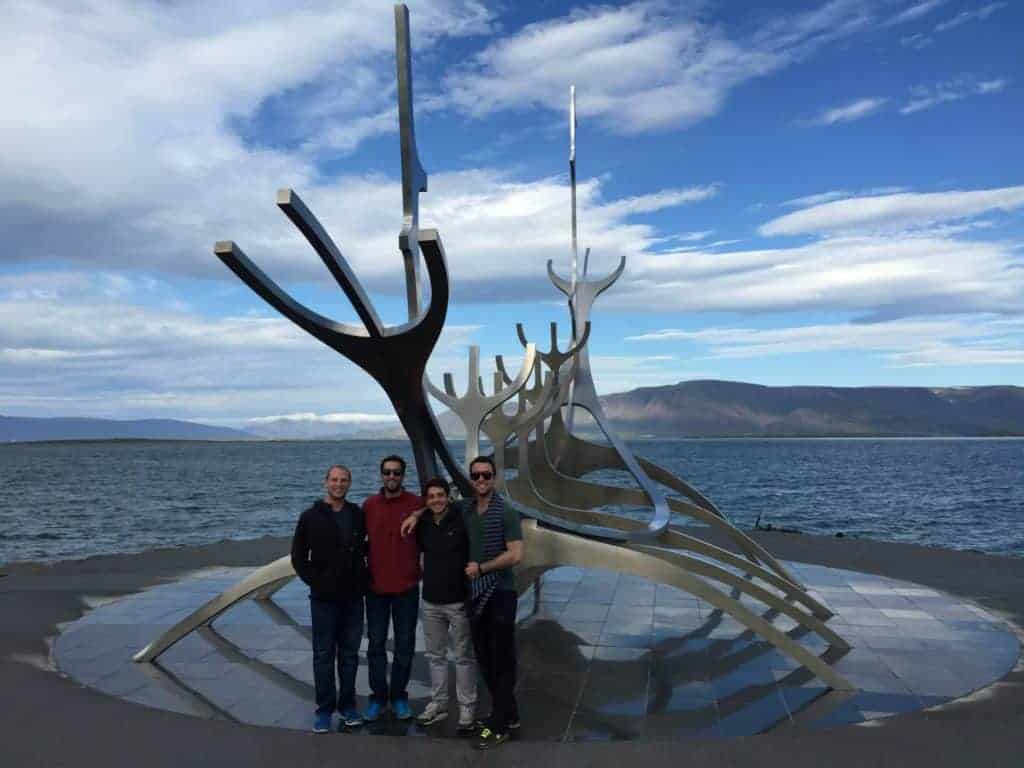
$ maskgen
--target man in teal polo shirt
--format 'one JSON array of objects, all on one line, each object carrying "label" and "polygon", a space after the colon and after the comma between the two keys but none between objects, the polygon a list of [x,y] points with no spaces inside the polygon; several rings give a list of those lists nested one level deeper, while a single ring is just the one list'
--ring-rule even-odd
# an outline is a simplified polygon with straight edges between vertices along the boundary
[{"label": "man in teal polo shirt", "polygon": [[491,457],[478,456],[470,463],[470,476],[476,496],[459,502],[469,540],[469,561],[465,570],[471,588],[467,607],[478,666],[492,699],[492,714],[483,721],[476,748],[489,749],[504,743],[509,737],[509,730],[519,728],[519,714],[514,692],[517,673],[515,634],[517,599],[513,569],[523,558],[522,530],[518,511],[494,491],[496,469]]}]

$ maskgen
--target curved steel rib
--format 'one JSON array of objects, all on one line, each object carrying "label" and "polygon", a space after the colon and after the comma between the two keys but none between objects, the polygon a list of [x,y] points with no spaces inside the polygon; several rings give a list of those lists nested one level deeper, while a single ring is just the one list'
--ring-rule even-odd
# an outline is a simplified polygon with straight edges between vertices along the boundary
[{"label": "curved steel rib", "polygon": [[[586,344],[589,339],[591,328],[591,324],[589,320],[584,323],[583,331],[575,341],[571,342],[569,347],[565,351],[558,349],[557,322],[550,322],[550,349],[546,352],[537,351],[537,353],[541,360],[551,371],[556,372],[560,371],[564,363],[571,358],[576,357]],[[526,337],[522,323],[516,323],[516,329],[519,340],[524,347],[530,343]]]},{"label": "curved steel rib", "polygon": [[[547,398],[535,400],[532,406],[527,406],[528,400],[520,393],[515,414],[507,414],[500,408],[493,410],[484,421],[482,428],[490,440],[493,448],[493,457],[495,464],[497,481],[495,490],[502,494],[506,491],[504,473],[506,444],[510,435],[514,434],[519,424],[532,422],[543,410],[545,404],[550,398],[554,390],[555,377],[548,372],[541,387],[541,392],[547,394]],[[500,374],[495,373],[495,385],[499,383]]]},{"label": "curved steel rib", "polygon": [[296,193],[290,187],[278,190],[277,205],[300,231],[314,249],[346,295],[362,321],[368,336],[378,338],[384,334],[384,327],[362,285],[333,241],[316,218]]},{"label": "curved steel rib", "polygon": [[423,380],[429,393],[442,402],[463,421],[466,429],[466,442],[464,468],[468,471],[468,462],[480,454],[479,439],[482,424],[489,413],[500,408],[525,385],[535,364],[536,352],[534,345],[530,344],[526,348],[523,362],[519,374],[507,389],[500,389],[491,395],[486,395],[482,388],[479,371],[479,346],[470,346],[468,380],[466,393],[460,397],[456,395],[451,374],[445,373],[445,391],[438,389],[424,373]]},{"label": "curved steel rib", "polygon": [[403,427],[410,437],[421,482],[438,475],[437,456],[462,490],[469,493],[471,486],[453,457],[433,414],[422,383],[427,363],[444,323],[449,299],[449,281],[444,251],[437,230],[422,230],[419,234],[419,244],[424,256],[431,287],[431,303],[411,321],[396,328],[381,326],[371,303],[341,254],[297,195],[290,190],[283,190],[278,194],[281,207],[305,234],[347,294],[367,327],[358,327],[336,322],[315,313],[293,299],[247,258],[238,246],[230,241],[218,242],[214,250],[216,255],[258,295],[279,312],[328,346],[345,356],[373,377],[387,394]]},{"label": "curved steel rib", "polygon": [[[547,450],[547,444],[544,432],[538,428],[534,440],[530,441],[528,455],[530,477],[538,493],[557,505],[590,508],[611,504],[641,506],[649,503],[644,492],[638,489],[604,485],[588,482],[562,473],[554,467]],[[752,564],[763,563],[789,583],[800,586],[800,582],[765,549],[726,519],[701,506],[672,497],[667,497],[667,503],[674,513],[686,515],[724,533],[749,559]],[[552,417],[549,435],[555,424],[561,426],[561,421],[556,413]]]},{"label": "curved steel rib", "polygon": [[238,602],[252,596],[269,585],[294,577],[295,573],[288,555],[256,570],[235,585],[206,603],[191,614],[180,621],[132,657],[137,662],[151,662],[181,639],[200,627],[209,623]]},{"label": "curved steel rib", "polygon": [[[653,513],[645,533],[632,537],[654,539],[667,528],[671,515],[665,496],[657,485],[649,480],[629,449],[610,426],[599,401],[594,383],[589,361],[589,346],[584,344],[579,353],[579,360],[574,380],[573,407],[580,407],[588,411],[620,457],[626,468],[649,497]],[[573,286],[554,272],[552,260],[547,261],[548,275],[555,286],[569,297],[574,333],[583,324],[589,322],[593,301],[620,277],[625,267],[624,255],[614,271],[602,278],[577,280],[574,292]],[[554,466],[558,466],[559,459],[556,455]]]},{"label": "curved steel rib", "polygon": [[[834,690],[854,690],[854,686],[820,658],[733,598],[689,572],[681,562],[674,562],[680,555],[646,547],[613,545],[543,528],[534,521],[523,521],[525,557],[521,567],[526,570],[567,565],[589,568],[604,568],[630,573],[684,590],[730,615],[816,675]],[[839,637],[818,622],[826,634],[822,636],[840,650],[849,647]],[[803,626],[817,622],[804,617]]]},{"label": "curved steel rib", "polygon": [[[561,474],[579,478],[593,471],[609,469],[626,470],[626,465],[613,447],[586,440],[568,432],[562,419],[556,414],[546,433],[546,440],[549,452],[560,457],[557,468]],[[729,518],[700,492],[672,473],[641,456],[637,456],[636,460],[650,479],[689,499],[694,503],[725,519]]]}]

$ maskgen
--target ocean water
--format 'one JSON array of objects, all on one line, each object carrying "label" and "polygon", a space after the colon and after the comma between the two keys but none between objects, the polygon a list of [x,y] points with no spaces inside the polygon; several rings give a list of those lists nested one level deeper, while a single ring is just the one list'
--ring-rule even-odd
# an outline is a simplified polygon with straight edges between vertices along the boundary
[{"label": "ocean water", "polygon": [[[0,564],[21,560],[45,561],[291,533],[299,512],[321,493],[323,473],[331,462],[351,466],[355,480],[349,497],[358,501],[377,490],[378,460],[390,452],[412,457],[405,442],[115,442],[0,444]],[[633,450],[679,475],[710,497],[741,529],[753,528],[755,521],[817,534],[835,534],[1024,556],[1024,439],[693,439],[632,442]],[[625,482],[622,473],[605,473],[607,482]]]}]

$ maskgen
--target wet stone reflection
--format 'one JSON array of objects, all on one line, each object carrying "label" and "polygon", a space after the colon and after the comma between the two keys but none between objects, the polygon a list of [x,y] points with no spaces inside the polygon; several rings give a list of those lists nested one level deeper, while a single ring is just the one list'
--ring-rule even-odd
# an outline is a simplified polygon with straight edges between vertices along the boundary
[{"label": "wet stone reflection", "polygon": [[[935,706],[985,686],[1007,674],[1021,650],[1014,631],[984,610],[922,586],[859,573],[789,562],[814,595],[837,613],[829,623],[854,645],[843,657],[828,660],[859,689],[853,694],[830,693],[816,677],[720,611],[679,590],[609,571],[560,568],[544,574],[539,591],[530,590],[520,600],[518,693],[523,722],[520,738],[534,740],[695,740],[747,736],[783,728],[837,727]],[[307,730],[313,708],[309,607],[304,587],[294,581],[268,601],[250,600],[237,605],[210,626],[185,637],[151,666],[130,661],[139,645],[236,581],[246,568],[209,571],[98,607],[65,628],[56,641],[54,654],[60,670],[81,683],[135,703],[200,717]],[[387,718],[348,732],[352,735],[454,736],[454,717],[429,729]],[[408,693],[415,712],[427,702],[430,679],[420,634]],[[826,649],[817,634],[802,632],[787,618],[767,613],[776,626],[819,655]],[[368,694],[364,639],[356,689],[362,706]],[[481,713],[489,706],[482,692]]]}]

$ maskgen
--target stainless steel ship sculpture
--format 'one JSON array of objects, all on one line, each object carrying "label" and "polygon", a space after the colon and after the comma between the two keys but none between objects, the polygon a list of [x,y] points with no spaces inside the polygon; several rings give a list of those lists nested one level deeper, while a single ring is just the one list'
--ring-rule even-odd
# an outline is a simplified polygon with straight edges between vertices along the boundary
[{"label": "stainless steel ship sculpture", "polygon": [[[478,453],[481,432],[488,438],[499,470],[499,488],[523,511],[525,556],[516,577],[521,591],[531,588],[546,570],[566,565],[617,570],[685,590],[733,618],[839,693],[854,687],[828,663],[850,646],[825,623],[833,615],[783,565],[736,527],[701,493],[663,468],[634,455],[611,428],[599,401],[588,356],[593,302],[624,273],[625,258],[610,275],[588,279],[586,256],[582,275],[577,275],[575,195],[575,108],[572,100],[570,171],[572,190],[573,265],[570,280],[558,276],[549,260],[548,278],[567,298],[573,339],[567,349],[559,350],[556,325],[552,322],[550,348],[541,352],[516,328],[526,353],[518,373],[513,379],[498,356],[492,394],[487,395],[479,372],[479,348],[470,347],[468,390],[459,397],[449,373],[441,390],[426,377],[426,365],[446,318],[450,287],[444,248],[437,230],[419,230],[419,194],[427,190],[427,177],[420,163],[415,140],[408,10],[401,4],[394,8],[404,217],[398,244],[404,263],[409,322],[385,327],[347,262],[320,223],[291,189],[279,191],[277,204],[305,236],[352,303],[363,325],[345,325],[310,311],[269,279],[232,241],[216,243],[215,254],[270,306],[371,375],[386,392],[411,443],[420,482],[445,471],[465,496],[472,492],[464,463]],[[135,655],[136,662],[152,662],[189,633],[207,626],[233,605],[248,598],[267,600],[295,575],[288,555],[260,568],[177,623]],[[428,392],[459,416],[466,428],[465,460],[455,457],[433,413]],[[687,516],[724,534],[733,548],[722,548],[671,524],[673,515]],[[591,442],[572,433],[572,415],[577,408],[588,412],[608,443]],[[604,469],[626,470],[636,482],[633,489],[584,480],[587,474]],[[428,307],[422,309],[419,264],[421,253],[431,289]],[[646,522],[612,512],[609,506],[649,509]],[[807,633],[816,633],[827,646],[820,656],[799,641]],[[785,631],[774,624],[779,614],[788,618]]]}]

